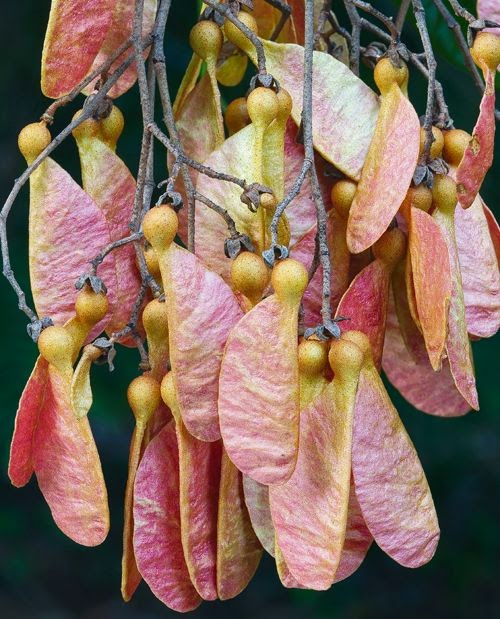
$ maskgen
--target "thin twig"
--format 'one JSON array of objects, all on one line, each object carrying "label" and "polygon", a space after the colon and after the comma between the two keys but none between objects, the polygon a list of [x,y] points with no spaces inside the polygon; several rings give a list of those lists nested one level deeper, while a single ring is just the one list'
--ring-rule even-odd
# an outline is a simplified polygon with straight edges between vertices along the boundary
[{"label": "thin twig", "polygon": [[96,275],[98,267],[111,252],[132,242],[134,242],[143,238],[142,232],[136,232],[126,237],[122,238],[110,243],[95,256],[90,262],[92,266],[92,274]]},{"label": "thin twig", "polygon": [[207,197],[197,191],[196,190],[194,195],[195,199],[201,202],[218,214],[223,218],[227,225],[230,233],[233,238],[239,234],[234,221],[229,214],[227,210],[220,206],[215,203]]},{"label": "thin twig", "polygon": [[361,26],[361,22],[359,14],[356,8],[351,0],[345,0],[344,4],[351,24],[351,31],[349,43],[349,63],[351,71],[356,75],[359,75],[360,65],[360,48]]},{"label": "thin twig", "polygon": [[312,2],[306,2],[305,11],[305,38],[304,61],[304,78],[302,120],[305,156],[310,162],[309,171],[312,193],[316,208],[317,220],[317,229],[319,249],[319,258],[323,273],[322,290],[322,304],[321,313],[323,325],[329,326],[331,322],[331,305],[330,301],[331,291],[331,273],[330,254],[327,241],[327,218],[325,206],[323,201],[314,161],[313,130],[313,59],[314,37],[314,6]]},{"label": "thin twig", "polygon": [[411,0],[402,0],[396,17],[395,24],[396,29],[400,37],[404,25],[411,2]]},{"label": "thin twig", "polygon": [[426,133],[424,148],[421,159],[424,164],[428,162],[430,150],[433,140],[432,126],[433,122],[436,70],[437,65],[433,51],[426,22],[425,11],[421,0],[412,0],[413,10],[426,58],[426,63],[428,71],[428,84],[426,109],[423,127]]}]

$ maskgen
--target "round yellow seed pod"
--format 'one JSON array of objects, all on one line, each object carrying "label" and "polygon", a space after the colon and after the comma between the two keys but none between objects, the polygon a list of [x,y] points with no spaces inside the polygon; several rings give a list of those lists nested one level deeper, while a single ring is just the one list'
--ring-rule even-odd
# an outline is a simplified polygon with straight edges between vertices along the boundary
[{"label": "round yellow seed pod", "polygon": [[157,280],[161,283],[161,273],[158,260],[157,254],[151,246],[148,246],[144,251],[145,261],[150,274]]},{"label": "round yellow seed pod", "polygon": [[[252,47],[251,43],[238,27],[228,20],[226,20],[224,24],[224,33],[227,39],[237,47],[240,49],[245,50]],[[251,30],[254,34],[258,35],[258,26],[254,17],[249,12],[241,11],[237,14],[237,18]]]},{"label": "round yellow seed pod", "polygon": [[190,32],[189,41],[191,47],[194,53],[204,60],[210,57],[217,58],[223,43],[223,34],[221,28],[214,22],[210,20],[202,20],[193,26]]},{"label": "round yellow seed pod", "polygon": [[402,61],[401,67],[395,66],[388,57],[384,57],[377,62],[374,71],[374,80],[382,95],[388,92],[394,83],[395,83],[402,88],[407,81],[409,76],[407,65]]},{"label": "round yellow seed pod", "polygon": [[247,96],[247,110],[252,123],[262,125],[265,127],[269,126],[277,117],[279,110],[279,102],[277,94],[271,88],[257,87]]},{"label": "round yellow seed pod", "polygon": [[454,213],[454,211],[458,201],[456,182],[450,176],[444,175],[435,175],[432,191],[433,203],[439,210],[445,213]]},{"label": "round yellow seed pod", "polygon": [[[430,149],[429,156],[431,160],[441,156],[443,151],[444,142],[444,138],[443,133],[438,127],[432,126],[432,132],[434,140],[431,145]],[[420,134],[420,147],[419,156],[421,156],[424,151],[426,138],[426,131],[421,127]]]},{"label": "round yellow seed pod", "polygon": [[103,292],[95,293],[90,287],[86,286],[77,294],[75,302],[75,309],[77,317],[80,321],[86,325],[95,325],[106,316],[109,306],[108,298]]},{"label": "round yellow seed pod", "polygon": [[453,166],[457,166],[459,165],[468,146],[472,138],[472,136],[466,131],[459,129],[453,129],[444,132],[443,137],[444,137],[443,156],[446,162]]},{"label": "round yellow seed pod", "polygon": [[340,180],[334,184],[331,190],[331,197],[332,205],[343,219],[347,220],[348,218],[350,208],[358,185],[353,181],[345,179],[344,180]]},{"label": "round yellow seed pod", "polygon": [[145,239],[148,241],[155,251],[163,251],[168,248],[174,239],[178,228],[178,217],[174,210],[169,205],[162,205],[153,208],[146,213],[143,222],[143,231]]},{"label": "round yellow seed pod", "polygon": [[175,412],[177,405],[177,396],[173,378],[172,372],[168,372],[163,378],[161,384],[161,396],[163,401],[168,407],[172,412]]},{"label": "round yellow seed pod", "polygon": [[159,340],[168,338],[168,322],[167,303],[154,299],[145,306],[142,316],[142,320],[148,339],[149,340],[154,339]]},{"label": "round yellow seed pod", "polygon": [[277,202],[276,198],[273,194],[269,193],[264,193],[260,195],[260,206],[266,210],[272,211],[276,208]]},{"label": "round yellow seed pod", "polygon": [[500,63],[500,37],[492,33],[486,32],[479,32],[476,36],[473,44],[470,50],[471,55],[475,63],[482,68],[482,62],[492,71],[496,71]]},{"label": "round yellow seed pod", "polygon": [[261,256],[252,252],[244,251],[237,256],[231,265],[231,281],[234,289],[245,295],[254,305],[260,301],[263,293],[269,282],[270,278],[270,272]]},{"label": "round yellow seed pod", "polygon": [[271,282],[277,296],[283,301],[288,301],[294,303],[299,302],[308,284],[308,273],[306,268],[299,262],[293,259],[289,258],[275,264],[272,271]]},{"label": "round yellow seed pod", "polygon": [[317,376],[323,373],[326,368],[328,360],[328,350],[327,343],[314,340],[303,340],[298,347],[298,358],[299,370],[302,376],[309,376],[307,377]]},{"label": "round yellow seed pod", "polygon": [[429,211],[432,205],[432,192],[429,188],[422,184],[416,187],[410,187],[408,191],[408,195],[410,196],[411,206],[418,208],[427,212]]},{"label": "round yellow seed pod", "polygon": [[29,124],[22,129],[18,137],[18,146],[21,153],[30,165],[50,143],[52,139],[50,132],[45,122],[43,122],[33,123]]},{"label": "round yellow seed pod", "polygon": [[278,111],[277,118],[283,122],[285,122],[290,117],[292,110],[293,105],[293,101],[291,95],[285,88],[281,87],[279,91],[276,94],[278,101]]},{"label": "round yellow seed pod", "polygon": [[330,366],[336,377],[342,378],[343,376],[354,373],[358,374],[364,362],[364,349],[360,348],[355,341],[350,341],[343,336],[341,340],[332,340],[328,356]]},{"label": "round yellow seed pod", "polygon": [[40,355],[50,364],[59,369],[63,369],[70,366],[74,344],[73,339],[63,326],[50,326],[42,330],[37,342]]},{"label": "round yellow seed pod", "polygon": [[149,420],[161,402],[160,385],[154,378],[146,374],[132,380],[127,390],[127,400],[136,420],[136,424],[144,426]]},{"label": "round yellow seed pod", "polygon": [[225,116],[225,122],[229,132],[229,135],[236,133],[246,126],[251,122],[248,112],[246,98],[244,97],[239,97],[230,102],[226,109]]},{"label": "round yellow seed pod", "polygon": [[122,111],[115,105],[113,104],[111,112],[108,117],[105,118],[100,121],[100,128],[103,141],[109,146],[114,149],[119,138],[123,132],[125,120]]},{"label": "round yellow seed pod", "polygon": [[386,231],[377,242],[373,245],[373,253],[375,258],[379,259],[392,268],[404,257],[406,250],[406,238],[403,232],[398,228],[393,228],[393,229]]},{"label": "round yellow seed pod", "polygon": [[[72,130],[72,134],[77,141],[83,138],[102,138],[101,127],[101,121],[96,120],[92,118],[89,118],[85,120]],[[73,116],[72,120],[75,120],[81,115],[83,110],[78,110]]]},{"label": "round yellow seed pod", "polygon": [[358,349],[360,349],[363,355],[363,359],[367,360],[371,359],[371,347],[370,342],[368,338],[363,332],[355,330],[347,331],[342,334],[340,341],[350,342],[356,345]]}]

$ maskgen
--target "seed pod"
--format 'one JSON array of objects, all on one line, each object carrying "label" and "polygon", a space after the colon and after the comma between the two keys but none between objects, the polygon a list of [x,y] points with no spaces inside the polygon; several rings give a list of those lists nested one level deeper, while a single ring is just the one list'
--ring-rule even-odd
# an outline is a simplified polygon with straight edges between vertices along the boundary
[{"label": "seed pod", "polygon": [[52,365],[60,371],[64,373],[71,370],[71,361],[74,343],[73,339],[66,329],[60,326],[50,326],[42,331],[38,339],[38,346],[40,354],[48,363]]},{"label": "seed pod", "polygon": [[229,135],[233,135],[246,126],[251,122],[248,112],[246,98],[244,97],[239,97],[230,102],[226,109],[225,116],[225,120]]},{"label": "seed pod", "polygon": [[108,312],[109,304],[106,294],[102,292],[96,294],[90,287],[86,286],[78,293],[75,302],[75,309],[77,318],[85,325],[94,326],[104,318]]},{"label": "seed pod", "polygon": [[347,179],[343,180],[340,180],[334,184],[331,190],[331,198],[332,204],[342,218],[347,220],[349,212],[357,188],[357,184],[356,182]]},{"label": "seed pod", "polygon": [[134,379],[129,385],[127,392],[127,398],[135,418],[137,427],[144,428],[151,417],[160,404],[161,397],[160,392],[160,385],[155,379],[145,374]]},{"label": "seed pod", "polygon": [[117,142],[123,131],[125,122],[123,114],[119,108],[115,105],[113,105],[111,112],[108,116],[100,121],[100,128],[103,141],[113,150],[115,150]]},{"label": "seed pod", "polygon": [[471,55],[477,65],[482,68],[483,63],[487,66],[490,71],[496,71],[498,66],[500,63],[500,39],[496,34],[485,32],[481,32],[476,35],[473,45],[470,50]]},{"label": "seed pod", "polygon": [[457,166],[459,165],[470,142],[472,137],[469,133],[461,129],[452,129],[443,133],[444,142],[443,149],[443,156],[446,162],[452,166]]},{"label": "seed pod", "polygon": [[276,294],[282,302],[289,301],[294,303],[301,298],[308,284],[308,274],[306,268],[299,262],[293,259],[287,259],[280,262],[274,266],[271,277],[271,282]]},{"label": "seed pod", "polygon": [[386,232],[382,236],[373,246],[373,253],[375,257],[387,264],[390,269],[393,269],[398,262],[402,259],[405,254],[406,248],[406,238],[403,232],[399,228],[394,228]]},{"label": "seed pod", "polygon": [[[224,33],[227,39],[237,47],[247,53],[252,49],[253,45],[242,31],[227,19],[224,24]],[[249,12],[241,11],[237,14],[237,18],[251,30],[254,34],[258,34],[258,27],[255,19]]]},{"label": "seed pod", "polygon": [[374,80],[382,95],[387,93],[395,82],[404,92],[407,87],[409,74],[407,66],[402,60],[401,62],[401,66],[397,66],[387,57],[383,57],[376,65],[374,71]]},{"label": "seed pod", "polygon": [[30,165],[38,156],[50,143],[52,138],[49,130],[47,127],[45,122],[40,122],[38,123],[32,123],[24,127],[19,134],[18,139],[18,146],[21,153]]},{"label": "seed pod", "polygon": [[189,41],[192,51],[205,61],[213,56],[217,57],[223,44],[223,35],[221,30],[217,24],[210,20],[202,20],[193,26],[190,32]]},{"label": "seed pod", "polygon": [[255,305],[261,300],[263,293],[269,282],[270,278],[270,273],[262,257],[250,252],[243,252],[232,262],[231,269],[231,281],[233,288],[245,295],[251,301],[252,305]]},{"label": "seed pod", "polygon": [[[444,138],[443,133],[437,126],[432,126],[432,134],[434,139],[430,147],[429,156],[431,160],[436,158],[441,157],[443,150],[444,142]],[[420,147],[419,156],[421,156],[424,151],[427,136],[427,132],[421,127],[420,136]]]},{"label": "seed pod", "polygon": [[174,239],[178,228],[178,219],[174,210],[170,206],[164,205],[153,208],[146,213],[143,222],[143,230],[145,238],[151,245],[156,252],[160,252],[166,250],[170,245]]}]

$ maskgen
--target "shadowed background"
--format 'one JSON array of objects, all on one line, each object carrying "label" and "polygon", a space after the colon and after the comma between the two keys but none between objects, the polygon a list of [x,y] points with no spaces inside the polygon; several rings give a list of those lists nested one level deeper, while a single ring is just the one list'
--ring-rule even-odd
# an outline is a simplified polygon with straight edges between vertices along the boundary
[{"label": "shadowed background", "polygon": [[[498,587],[499,525],[500,449],[498,339],[474,343],[481,413],[447,421],[412,410],[394,390],[390,392],[419,453],[431,486],[443,534],[435,557],[429,565],[414,571],[402,568],[373,546],[358,573],[324,593],[285,590],[280,584],[270,557],[265,558],[249,588],[235,600],[222,603],[206,603],[191,615],[197,618],[222,617],[300,618],[379,619],[428,617],[457,618],[493,616],[500,603]],[[6,472],[9,445],[17,403],[38,351],[26,334],[24,316],[17,310],[15,297],[3,278],[0,282],[2,340],[0,360],[0,618],[5,619],[149,619],[176,615],[161,604],[143,583],[130,604],[123,604],[119,592],[121,547],[122,503],[126,478],[128,447],[134,421],[125,400],[126,385],[137,373],[137,353],[120,348],[114,374],[103,367],[93,368],[94,405],[91,420],[109,490],[112,528],[106,543],[93,550],[77,546],[56,529],[34,479],[22,490],[11,487]],[[37,120],[49,103],[39,91],[39,62],[50,1],[46,0],[19,0],[3,3],[0,26],[3,53],[0,59],[0,162],[0,194],[4,200],[14,180],[24,169],[24,161],[16,147],[17,132],[26,124]],[[462,64],[446,26],[437,24],[435,13],[429,10],[428,17],[439,62],[438,70],[456,126],[472,131],[480,98]],[[170,82],[176,89],[190,55],[186,37],[195,19],[196,3],[174,0],[166,38]],[[28,289],[27,250],[28,190],[24,190],[16,202],[9,223],[10,246],[14,267],[24,288]],[[137,169],[141,119],[136,88],[117,101],[126,118],[126,127],[117,151],[133,171]],[[495,184],[499,181],[500,161],[499,156],[485,183],[481,194],[499,218],[500,210]],[[56,151],[55,157],[79,181],[77,151],[71,138]],[[425,83],[412,74],[409,92],[420,114],[425,108]],[[53,135],[63,127],[82,103],[82,99],[68,110],[58,110]],[[414,25],[407,25],[405,32],[411,49],[420,49]],[[165,178],[165,154],[157,150],[156,180]],[[399,2],[375,2],[376,6],[390,13]],[[237,90],[225,91],[226,101],[234,97]]]}]

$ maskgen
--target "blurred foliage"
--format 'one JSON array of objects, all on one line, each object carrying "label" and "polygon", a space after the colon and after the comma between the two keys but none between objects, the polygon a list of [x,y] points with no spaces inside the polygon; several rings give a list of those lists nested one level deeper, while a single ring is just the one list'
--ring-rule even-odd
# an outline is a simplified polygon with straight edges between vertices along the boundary
[{"label": "blurred foliage", "polygon": [[[442,528],[442,538],[434,561],[417,571],[404,570],[373,547],[357,574],[324,593],[285,590],[281,587],[270,559],[265,559],[249,588],[233,602],[205,604],[192,614],[196,617],[285,618],[378,619],[434,617],[455,619],[494,616],[499,606],[498,573],[500,504],[497,496],[500,485],[500,437],[498,371],[498,339],[474,343],[481,411],[456,420],[437,419],[415,411],[395,392],[391,394],[415,443],[432,488]],[[2,279],[0,314],[3,333],[0,361],[2,422],[0,426],[0,618],[5,619],[145,619],[174,616],[142,585],[131,603],[125,606],[119,595],[122,517],[121,513],[132,419],[125,398],[126,385],[137,372],[137,357],[133,351],[120,349],[116,371],[110,375],[105,367],[94,367],[93,379],[95,402],[91,418],[109,488],[112,523],[111,535],[103,545],[94,549],[80,548],[57,531],[34,480],[21,491],[10,486],[6,473],[9,442],[18,399],[36,357],[36,349],[26,334],[24,317],[17,310],[13,293]],[[17,150],[16,140],[18,129],[39,117],[48,103],[39,92],[39,61],[50,0],[3,2],[0,32],[4,52],[1,58],[0,97],[3,105],[0,132],[2,198],[6,197],[14,178],[24,170],[24,162]],[[429,23],[439,63],[438,70],[456,126],[472,130],[480,97],[466,71],[448,30],[429,8]],[[190,55],[186,36],[196,17],[196,3],[174,1],[168,29],[167,52],[170,83],[176,89]],[[21,192],[8,225],[14,266],[24,286],[28,287],[27,252],[27,219],[28,191]],[[118,150],[133,171],[137,166],[140,135],[140,112],[135,89],[118,101],[128,122]],[[482,195],[500,217],[497,192],[500,164],[499,156],[485,183]],[[70,138],[55,155],[78,180],[77,152]],[[420,114],[425,108],[425,82],[413,73],[410,93]],[[405,33],[413,50],[420,48],[414,25],[407,24]],[[165,154],[157,151],[156,179],[165,178]],[[64,127],[75,110],[59,111],[54,130]],[[394,14],[399,2],[382,1],[376,5]],[[243,90],[225,89],[224,95],[229,101]]]}]

